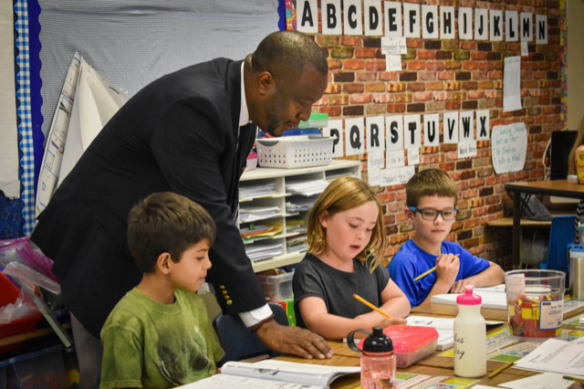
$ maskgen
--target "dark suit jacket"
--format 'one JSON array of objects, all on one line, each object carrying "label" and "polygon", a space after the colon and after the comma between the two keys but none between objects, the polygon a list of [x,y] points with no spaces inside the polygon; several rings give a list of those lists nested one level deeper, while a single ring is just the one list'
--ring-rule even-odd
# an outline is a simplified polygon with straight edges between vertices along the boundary
[{"label": "dark suit jacket", "polygon": [[255,138],[255,125],[242,127],[236,152],[241,100],[241,61],[217,59],[180,70],[152,82],[128,101],[102,130],[58,189],[41,216],[31,239],[54,261],[54,272],[62,286],[64,302],[91,333],[97,336],[110,311],[124,294],[139,283],[142,275],[134,264],[127,245],[127,219],[130,208],[153,192],[172,191],[188,197],[201,205],[212,215],[217,227],[217,237],[210,253],[212,265],[207,279],[214,284],[222,310],[232,314],[256,309],[266,303],[253,271],[234,220],[238,199],[238,183]]}]

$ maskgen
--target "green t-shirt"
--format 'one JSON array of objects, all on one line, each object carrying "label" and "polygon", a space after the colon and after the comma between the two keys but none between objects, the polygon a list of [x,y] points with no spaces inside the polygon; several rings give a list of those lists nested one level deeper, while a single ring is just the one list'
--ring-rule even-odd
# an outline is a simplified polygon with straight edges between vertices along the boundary
[{"label": "green t-shirt", "polygon": [[121,299],[109,316],[101,332],[101,338],[104,348],[100,389],[121,388],[171,388],[193,382],[209,376],[216,371],[216,364],[224,355],[215,332],[208,317],[203,301],[197,294],[177,289],[175,293],[175,302],[171,304],[162,304],[150,299],[138,290],[134,288]]}]

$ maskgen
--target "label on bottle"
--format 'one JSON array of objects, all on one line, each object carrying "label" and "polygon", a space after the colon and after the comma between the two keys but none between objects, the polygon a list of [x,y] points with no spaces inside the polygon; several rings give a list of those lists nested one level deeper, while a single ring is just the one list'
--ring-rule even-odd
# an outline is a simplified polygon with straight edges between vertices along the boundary
[{"label": "label on bottle", "polygon": [[544,300],[540,302],[540,323],[539,330],[550,330],[560,328],[562,325],[563,315],[563,311],[564,299],[558,300]]}]

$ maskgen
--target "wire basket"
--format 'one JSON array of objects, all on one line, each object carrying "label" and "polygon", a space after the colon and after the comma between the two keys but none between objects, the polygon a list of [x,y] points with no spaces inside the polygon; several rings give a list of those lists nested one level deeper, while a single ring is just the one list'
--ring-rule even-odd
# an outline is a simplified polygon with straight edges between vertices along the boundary
[{"label": "wire basket", "polygon": [[257,139],[257,148],[259,159],[259,164],[261,167],[282,168],[295,168],[326,165],[331,163],[332,158],[333,144],[335,139],[331,137],[309,136],[293,136],[274,139]]}]

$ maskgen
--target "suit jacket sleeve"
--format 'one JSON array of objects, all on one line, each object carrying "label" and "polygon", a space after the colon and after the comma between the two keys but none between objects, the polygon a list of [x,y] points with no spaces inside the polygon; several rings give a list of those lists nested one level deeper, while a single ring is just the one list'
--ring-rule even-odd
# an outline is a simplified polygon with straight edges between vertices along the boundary
[{"label": "suit jacket sleeve", "polygon": [[224,180],[221,173],[219,161],[226,153],[235,153],[235,143],[228,141],[228,132],[232,130],[226,127],[217,108],[209,100],[198,98],[190,98],[174,104],[167,110],[156,127],[152,140],[152,150],[172,190],[193,200],[205,208],[215,221],[217,230],[216,238],[210,252],[212,267],[209,272],[209,279],[214,285],[217,295],[217,299],[223,311],[232,314],[250,311],[265,305],[266,301],[245,251],[239,231],[234,222],[234,216],[228,204]]}]

